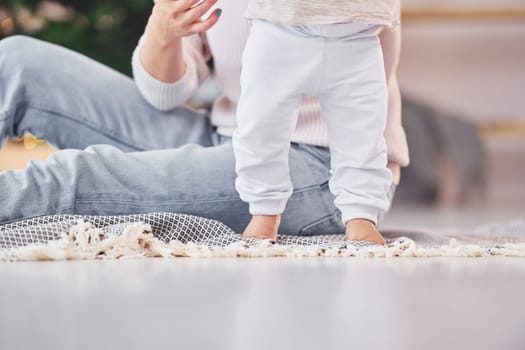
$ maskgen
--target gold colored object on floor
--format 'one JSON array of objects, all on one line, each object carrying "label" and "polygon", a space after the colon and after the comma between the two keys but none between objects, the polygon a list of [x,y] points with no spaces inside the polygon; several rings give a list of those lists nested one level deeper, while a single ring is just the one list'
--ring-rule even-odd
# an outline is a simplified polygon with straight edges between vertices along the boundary
[{"label": "gold colored object on floor", "polygon": [[50,146],[43,140],[41,140],[30,134],[26,134],[25,138],[18,138],[7,143],[4,148],[0,150],[0,171],[15,169],[23,169],[30,160],[43,160],[47,159],[49,155],[56,150]]},{"label": "gold colored object on floor", "polygon": [[36,147],[39,143],[43,143],[44,142],[38,139],[34,136],[30,134],[28,134],[24,137],[23,142],[24,146],[26,150],[32,150],[36,148]]}]

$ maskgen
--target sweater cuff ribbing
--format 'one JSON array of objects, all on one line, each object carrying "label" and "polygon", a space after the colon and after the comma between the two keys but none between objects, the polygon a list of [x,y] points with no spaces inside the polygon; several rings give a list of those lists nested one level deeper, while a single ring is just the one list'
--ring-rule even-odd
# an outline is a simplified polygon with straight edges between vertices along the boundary
[{"label": "sweater cuff ribbing", "polygon": [[159,80],[146,71],[140,59],[140,52],[141,46],[138,46],[135,50],[132,57],[132,63],[133,75],[137,86],[143,97],[155,108],[162,111],[167,111],[183,105],[187,102],[197,87],[196,76],[196,69],[191,60],[186,60],[186,71],[182,78],[178,81],[173,83],[166,83]]}]

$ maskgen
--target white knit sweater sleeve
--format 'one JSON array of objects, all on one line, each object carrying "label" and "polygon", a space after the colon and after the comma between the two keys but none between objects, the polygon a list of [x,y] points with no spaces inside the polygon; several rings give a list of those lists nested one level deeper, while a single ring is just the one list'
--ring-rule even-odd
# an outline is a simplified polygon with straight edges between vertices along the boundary
[{"label": "white knit sweater sleeve", "polygon": [[183,39],[183,55],[186,65],[186,71],[183,77],[179,81],[172,83],[163,82],[157,79],[147,72],[142,63],[140,57],[140,51],[142,48],[146,33],[141,37],[132,57],[132,63],[133,77],[140,92],[145,99],[155,108],[162,111],[168,111],[185,104],[205,79],[209,78],[210,72],[206,62],[210,59],[209,49],[198,34]]}]

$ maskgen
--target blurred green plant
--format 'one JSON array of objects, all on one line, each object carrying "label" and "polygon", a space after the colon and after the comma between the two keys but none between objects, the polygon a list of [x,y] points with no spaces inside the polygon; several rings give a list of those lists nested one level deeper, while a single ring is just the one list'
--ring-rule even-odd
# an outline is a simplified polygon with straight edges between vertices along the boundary
[{"label": "blurred green plant", "polygon": [[58,0],[54,1],[32,0],[1,0],[0,5],[0,38],[16,34],[23,34],[51,42],[70,48],[129,75],[131,71],[130,62],[132,52],[139,38],[143,31],[153,4],[153,0]]}]

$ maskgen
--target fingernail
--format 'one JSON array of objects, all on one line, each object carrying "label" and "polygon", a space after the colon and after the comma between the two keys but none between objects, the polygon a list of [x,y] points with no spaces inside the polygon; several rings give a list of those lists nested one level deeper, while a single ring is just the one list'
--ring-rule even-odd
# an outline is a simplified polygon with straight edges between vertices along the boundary
[{"label": "fingernail", "polygon": [[222,9],[218,9],[215,11],[215,15],[218,17],[220,17],[222,13]]}]

